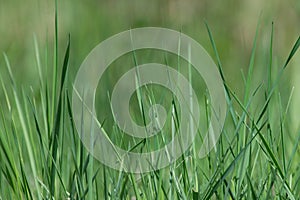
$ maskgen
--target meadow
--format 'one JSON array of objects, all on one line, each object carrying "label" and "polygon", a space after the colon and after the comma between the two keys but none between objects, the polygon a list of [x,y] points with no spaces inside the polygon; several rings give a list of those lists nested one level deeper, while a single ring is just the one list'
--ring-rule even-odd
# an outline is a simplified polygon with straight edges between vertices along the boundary
[{"label": "meadow", "polygon": [[[133,1],[61,1],[40,1],[30,0],[26,3],[16,0],[8,1],[0,0],[0,49],[3,53],[0,60],[0,199],[188,199],[300,199],[300,125],[299,116],[300,87],[299,75],[300,56],[299,52],[300,42],[300,1],[289,0],[285,2],[277,1],[265,3],[258,1],[247,1],[219,3],[207,1]],[[149,123],[148,110],[153,104],[160,104],[167,109],[167,122],[161,132],[156,136],[144,139],[129,136],[117,126],[111,113],[110,97],[114,86],[124,73],[138,64],[153,62],[170,65],[190,80],[199,101],[201,128],[197,133],[194,143],[175,161],[166,167],[141,174],[137,174],[110,168],[99,161],[89,152],[80,139],[80,132],[74,123],[74,112],[79,111],[72,108],[72,97],[76,74],[85,58],[94,47],[111,36],[123,31],[146,26],[168,28],[187,34],[201,44],[213,59],[222,78],[226,100],[227,112],[221,135],[215,147],[206,157],[200,159],[198,154],[203,134],[208,128],[211,115],[211,98],[204,80],[186,61],[173,54],[160,51],[138,50],[124,55],[113,63],[99,82],[95,98],[97,116],[112,143],[129,152],[150,152],[164,147],[183,123],[191,123],[190,119],[179,121],[181,114],[178,99],[174,98],[171,91],[157,85],[139,87],[130,100],[130,114],[136,123],[142,125]]]}]

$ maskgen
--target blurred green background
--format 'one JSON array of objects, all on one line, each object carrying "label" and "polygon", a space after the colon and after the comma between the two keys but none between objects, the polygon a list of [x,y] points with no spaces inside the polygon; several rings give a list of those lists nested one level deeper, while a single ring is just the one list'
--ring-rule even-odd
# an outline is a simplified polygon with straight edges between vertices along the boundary
[{"label": "blurred green background", "polygon": [[[243,82],[242,73],[246,74],[257,24],[260,20],[257,54],[255,62],[254,81],[253,88],[257,87],[262,81],[267,79],[266,73],[268,62],[271,25],[274,21],[274,73],[276,73],[278,66],[282,66],[300,32],[300,0],[273,0],[263,1],[257,0],[239,1],[229,0],[223,1],[219,0],[213,1],[205,0],[201,1],[191,0],[129,0],[125,1],[109,0],[88,0],[84,1],[74,0],[58,1],[59,57],[61,65],[69,32],[71,36],[71,46],[70,74],[69,78],[71,83],[81,63],[89,52],[98,44],[105,39],[117,33],[136,27],[155,26],[169,28],[183,32],[198,41],[211,55],[215,59],[204,22],[207,21],[212,30],[219,52],[228,84],[241,98],[243,94]],[[39,45],[43,69],[50,81],[52,77],[54,34],[54,21],[55,1],[29,0],[24,1],[16,0],[0,0],[0,50],[8,55],[18,84],[24,88],[39,88],[38,71],[36,65],[34,47],[34,34],[36,37]],[[298,52],[279,83],[283,98],[286,102],[294,86],[293,98],[289,115],[293,129],[296,130],[299,126],[299,120],[300,106],[296,104],[300,101],[300,56]],[[4,81],[9,81],[3,55],[0,59],[0,73]],[[1,102],[4,100],[1,90]]]}]

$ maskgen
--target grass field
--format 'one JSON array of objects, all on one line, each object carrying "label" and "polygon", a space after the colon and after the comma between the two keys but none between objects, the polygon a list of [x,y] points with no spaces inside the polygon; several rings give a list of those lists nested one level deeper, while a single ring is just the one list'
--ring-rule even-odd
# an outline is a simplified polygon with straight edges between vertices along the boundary
[{"label": "grass field", "polygon": [[[16,30],[32,29],[34,36],[28,38],[23,32],[13,34],[2,14],[0,32],[3,55],[0,62],[0,199],[300,199],[300,142],[299,100],[297,83],[290,81],[300,70],[295,61],[299,60],[300,39],[298,26],[299,4],[295,3],[294,17],[282,22],[297,27],[286,32],[276,29],[276,19],[274,24],[264,14],[248,27],[255,25],[257,30],[246,29],[245,46],[239,46],[235,33],[222,32],[226,22],[220,19],[228,14],[228,26],[224,29],[234,29],[234,23],[241,5],[232,8],[234,16],[211,3],[208,12],[221,12],[217,16],[207,14],[207,23],[202,19],[194,19],[198,11],[204,12],[205,8],[194,2],[195,10],[188,15],[190,9],[182,9],[177,20],[175,8],[163,2],[160,9],[168,8],[169,18],[163,20],[155,15],[164,11],[150,12],[161,5],[156,0],[146,12],[150,16],[149,23],[138,8],[143,7],[141,3],[135,2],[132,7],[123,3],[107,3],[98,10],[104,13],[99,13],[94,10],[99,4],[92,0],[88,6],[82,3],[72,4],[66,2],[40,3],[32,1],[23,8],[16,2],[5,3],[0,0],[0,13],[12,11],[14,7],[22,13],[36,8],[48,12],[41,18],[49,22],[36,29],[33,20]],[[109,168],[93,157],[86,149],[81,141],[73,120],[72,98],[74,78],[81,62],[94,46],[112,35],[127,29],[145,26],[165,26],[192,36],[204,46],[214,60],[222,77],[226,95],[227,111],[222,133],[215,148],[204,158],[199,159],[198,154],[202,129],[196,136],[195,141],[179,159],[165,168],[142,174],[135,174]],[[149,121],[147,113],[141,113],[142,107],[146,109],[157,103],[166,106],[168,122],[162,132],[165,136],[146,139],[140,139],[125,135],[116,125],[111,114],[109,98],[113,86],[121,75],[132,66],[153,61],[171,65],[185,76],[193,78],[192,84],[197,93],[200,105],[202,123],[205,131],[211,115],[209,111],[211,107],[209,94],[202,79],[186,62],[171,54],[163,54],[159,51],[137,51],[125,55],[111,66],[97,89],[96,107],[100,122],[105,121],[103,127],[114,144],[132,152],[144,152],[162,148],[172,137],[175,128],[191,121],[177,121],[181,114],[174,111],[180,107],[170,92],[156,86],[143,87],[138,89],[131,100],[131,113],[139,125]],[[29,18],[39,21],[38,15],[35,11]],[[121,12],[113,19],[109,9],[115,9],[114,14]],[[127,23],[121,21],[126,15],[129,19]],[[201,24],[200,28],[194,28],[196,21]],[[118,70],[119,65],[130,66]],[[69,10],[79,11],[78,16]],[[94,11],[93,18],[88,13]],[[287,7],[281,6],[285,13]],[[75,22],[66,23],[73,18]],[[192,17],[194,22],[187,23]],[[175,24],[176,19],[181,26]],[[286,27],[279,23],[278,27]],[[15,18],[22,16],[16,14]],[[133,14],[129,15],[132,8]]]}]

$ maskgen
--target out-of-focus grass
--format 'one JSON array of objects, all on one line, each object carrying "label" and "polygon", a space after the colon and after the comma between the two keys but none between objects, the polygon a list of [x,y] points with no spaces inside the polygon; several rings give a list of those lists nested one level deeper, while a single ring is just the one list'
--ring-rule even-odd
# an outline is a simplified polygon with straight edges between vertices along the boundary
[{"label": "out-of-focus grass", "polygon": [[[275,21],[275,33],[280,39],[274,41],[275,50],[281,53],[286,52],[291,44],[290,38],[296,38],[300,28],[296,25],[300,17],[300,2],[290,0],[285,2],[281,1],[263,2],[257,1],[228,1],[221,3],[217,3],[209,1],[197,1],[193,0],[183,1],[133,1],[121,2],[104,0],[100,1],[89,0],[85,2],[67,0],[58,2],[59,6],[59,26],[60,40],[65,40],[68,32],[70,32],[74,41],[73,51],[76,55],[73,62],[78,66],[87,53],[97,44],[101,41],[114,34],[130,28],[145,26],[161,26],[183,31],[200,42],[212,53],[205,30],[204,20],[208,21],[217,37],[216,37],[226,70],[236,71],[237,67],[246,69],[252,45],[253,34],[260,15],[262,19],[262,25],[261,30],[262,36],[260,40],[265,41],[261,44],[265,49],[268,36],[267,31],[271,21]],[[43,48],[46,43],[53,44],[54,26],[54,1],[41,1],[29,0],[25,4],[17,0],[9,1],[0,0],[0,34],[1,40],[0,49],[14,57],[17,65],[22,65],[22,75],[28,75],[30,79],[33,75],[30,56],[26,56],[33,53],[32,42],[33,32],[37,35],[40,44]]]},{"label": "out-of-focus grass", "polygon": [[[261,18],[260,34],[257,54],[255,61],[259,66],[266,65],[265,54],[268,40],[270,23],[274,20],[275,26],[275,35],[278,39],[274,40],[274,52],[280,55],[284,55],[292,44],[292,38],[296,38],[300,28],[297,24],[300,18],[300,4],[298,0],[279,1],[234,1],[218,2],[189,0],[185,1],[161,1],[157,0],[151,1],[139,1],[133,0],[121,2],[104,0],[98,1],[92,0],[84,1],[58,1],[59,29],[59,40],[65,41],[67,34],[71,32],[73,43],[71,64],[70,77],[73,77],[87,53],[100,42],[112,35],[130,28],[149,26],[160,26],[177,30],[181,30],[198,41],[212,54],[213,52],[206,33],[204,21],[208,22],[216,36],[216,41],[219,45],[219,49],[225,72],[238,75],[228,77],[228,82],[232,87],[236,88],[236,92],[239,96],[243,95],[241,83],[241,70],[246,73],[255,29],[259,18]],[[0,0],[0,50],[10,56],[17,81],[38,88],[38,82],[35,78],[37,74],[36,68],[32,65],[34,56],[33,35],[36,34],[42,52],[40,56],[45,60],[45,53],[46,47],[48,52],[47,65],[53,66],[51,56],[53,52],[54,34],[54,1],[41,1],[29,0],[25,3],[16,0],[10,1]],[[298,82],[293,82],[296,78],[292,77],[286,79],[284,85],[289,85],[287,92]],[[262,66],[254,69],[258,72],[256,76],[259,81],[264,75]],[[290,74],[297,70],[294,66],[285,73]],[[300,96],[297,88],[294,96]],[[0,59],[0,64],[4,65],[4,60]],[[47,76],[52,77],[50,69]],[[63,51],[61,44],[58,51]],[[275,60],[275,62],[282,62],[282,60]],[[297,65],[298,61],[291,65]],[[0,70],[3,73],[3,66]]]}]

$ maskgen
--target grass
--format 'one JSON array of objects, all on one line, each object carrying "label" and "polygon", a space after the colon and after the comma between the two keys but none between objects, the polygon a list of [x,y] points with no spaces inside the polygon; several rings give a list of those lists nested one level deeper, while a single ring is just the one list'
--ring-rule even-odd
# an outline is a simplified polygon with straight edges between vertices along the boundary
[{"label": "grass", "polygon": [[[50,70],[48,66],[42,66],[39,45],[35,39],[35,55],[40,82],[40,88],[34,92],[30,87],[18,85],[12,72],[8,56],[4,53],[4,58],[10,82],[6,82],[0,77],[4,102],[0,106],[1,115],[0,130],[0,199],[272,199],[300,199],[300,132],[290,132],[287,114],[292,97],[292,91],[287,102],[283,101],[281,94],[278,88],[285,69],[296,53],[300,45],[300,36],[295,43],[281,68],[273,64],[273,24],[271,29],[267,70],[268,77],[267,84],[262,79],[260,85],[253,89],[253,82],[256,53],[256,48],[259,26],[254,40],[247,74],[244,78],[244,98],[240,99],[226,81],[226,77],[231,75],[224,73],[222,64],[212,32],[207,24],[208,35],[213,49],[218,67],[224,84],[228,109],[226,121],[220,138],[215,149],[205,158],[201,159],[197,158],[197,143],[193,144],[178,160],[166,168],[140,175],[127,173],[106,167],[93,158],[83,145],[74,126],[70,98],[71,90],[69,86],[72,82],[68,78],[68,68],[72,46],[70,36],[66,45],[66,49],[61,70],[59,66],[57,12],[55,21],[54,68],[53,79],[49,80],[44,78]],[[137,99],[142,118],[142,123],[146,124],[145,109],[147,103],[160,103],[154,90],[147,88],[145,90],[139,89],[137,93]],[[166,143],[165,138],[156,141],[134,140],[129,144],[128,149],[153,148]],[[175,99],[173,99],[172,108],[169,113],[172,122],[168,130],[173,134],[180,125]],[[209,97],[207,97],[204,104],[205,110],[210,110]],[[118,129],[113,130],[110,137],[117,137],[120,133]],[[192,80],[192,70],[188,68],[189,80]],[[123,138],[111,138],[121,144]],[[134,52],[133,59],[136,65],[138,59]],[[263,93],[263,100],[259,100],[259,104],[254,102],[260,98]],[[277,69],[277,75],[273,75]]]}]

